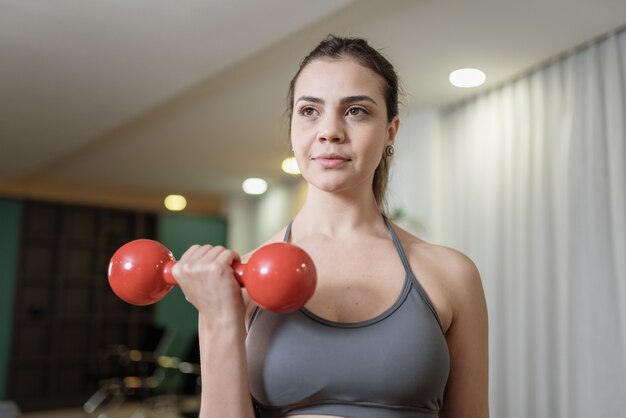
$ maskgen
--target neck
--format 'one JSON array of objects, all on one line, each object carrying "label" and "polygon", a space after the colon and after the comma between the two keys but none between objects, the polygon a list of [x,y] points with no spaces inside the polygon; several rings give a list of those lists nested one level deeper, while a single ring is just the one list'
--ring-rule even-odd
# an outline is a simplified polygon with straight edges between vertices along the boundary
[{"label": "neck", "polygon": [[305,202],[302,208],[294,220],[294,228],[300,235],[321,234],[338,238],[354,236],[354,233],[360,231],[372,233],[380,232],[384,234],[386,230],[383,221],[382,214],[376,202],[373,192],[361,193],[354,191],[348,191],[343,193],[327,192],[317,189],[309,184]]}]

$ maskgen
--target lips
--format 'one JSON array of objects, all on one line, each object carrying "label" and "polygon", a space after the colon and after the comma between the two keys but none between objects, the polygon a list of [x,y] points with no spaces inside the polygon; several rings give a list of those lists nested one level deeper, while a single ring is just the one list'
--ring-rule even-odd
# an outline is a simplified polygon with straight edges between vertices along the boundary
[{"label": "lips", "polygon": [[339,154],[333,153],[324,153],[316,155],[311,159],[324,168],[329,169],[336,168],[344,164],[350,160],[350,159]]}]

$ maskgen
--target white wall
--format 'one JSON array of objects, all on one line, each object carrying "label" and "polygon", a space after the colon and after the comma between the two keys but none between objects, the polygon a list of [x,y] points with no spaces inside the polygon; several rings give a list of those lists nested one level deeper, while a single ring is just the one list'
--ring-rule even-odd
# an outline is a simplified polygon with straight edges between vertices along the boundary
[{"label": "white wall", "polygon": [[227,247],[238,252],[242,255],[247,253],[254,248],[255,237],[254,216],[258,202],[258,198],[253,196],[244,195],[243,192],[239,195],[230,196],[228,203],[227,218],[228,229],[227,234]]},{"label": "white wall", "polygon": [[396,210],[401,210],[405,215],[395,221],[409,231],[427,240],[434,240],[437,235],[436,202],[436,182],[435,171],[436,144],[439,137],[439,114],[436,108],[413,108],[401,117],[401,124],[395,143],[396,152],[393,160],[388,191],[388,202],[389,212],[392,216]]},{"label": "white wall", "polygon": [[270,189],[259,201],[255,218],[256,233],[255,236],[257,246],[268,239],[287,224],[290,221],[292,201],[295,200],[293,187],[280,185]]},{"label": "white wall", "polygon": [[250,252],[273,236],[289,222],[293,219],[302,204],[306,189],[305,182],[296,180],[270,185],[267,192],[260,196],[248,196],[244,194],[233,196],[229,199],[228,222],[228,246],[242,254]]}]

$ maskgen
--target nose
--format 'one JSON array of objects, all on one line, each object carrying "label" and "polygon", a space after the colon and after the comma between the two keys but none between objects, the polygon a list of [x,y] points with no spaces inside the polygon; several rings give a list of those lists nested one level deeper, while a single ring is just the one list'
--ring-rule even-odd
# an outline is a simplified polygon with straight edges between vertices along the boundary
[{"label": "nose", "polygon": [[344,128],[342,119],[330,114],[324,118],[319,126],[318,134],[317,137],[320,142],[343,142],[345,138]]}]

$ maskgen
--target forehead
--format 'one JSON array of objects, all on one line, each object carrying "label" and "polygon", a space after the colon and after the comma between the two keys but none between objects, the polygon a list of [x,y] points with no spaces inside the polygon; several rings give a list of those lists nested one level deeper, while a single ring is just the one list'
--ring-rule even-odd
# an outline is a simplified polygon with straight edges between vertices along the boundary
[{"label": "forehead", "polygon": [[311,62],[302,70],[295,84],[294,95],[296,99],[303,95],[325,98],[338,97],[345,97],[355,95],[369,95],[377,101],[384,100],[383,78],[372,70],[349,58],[340,59],[318,59]]}]

